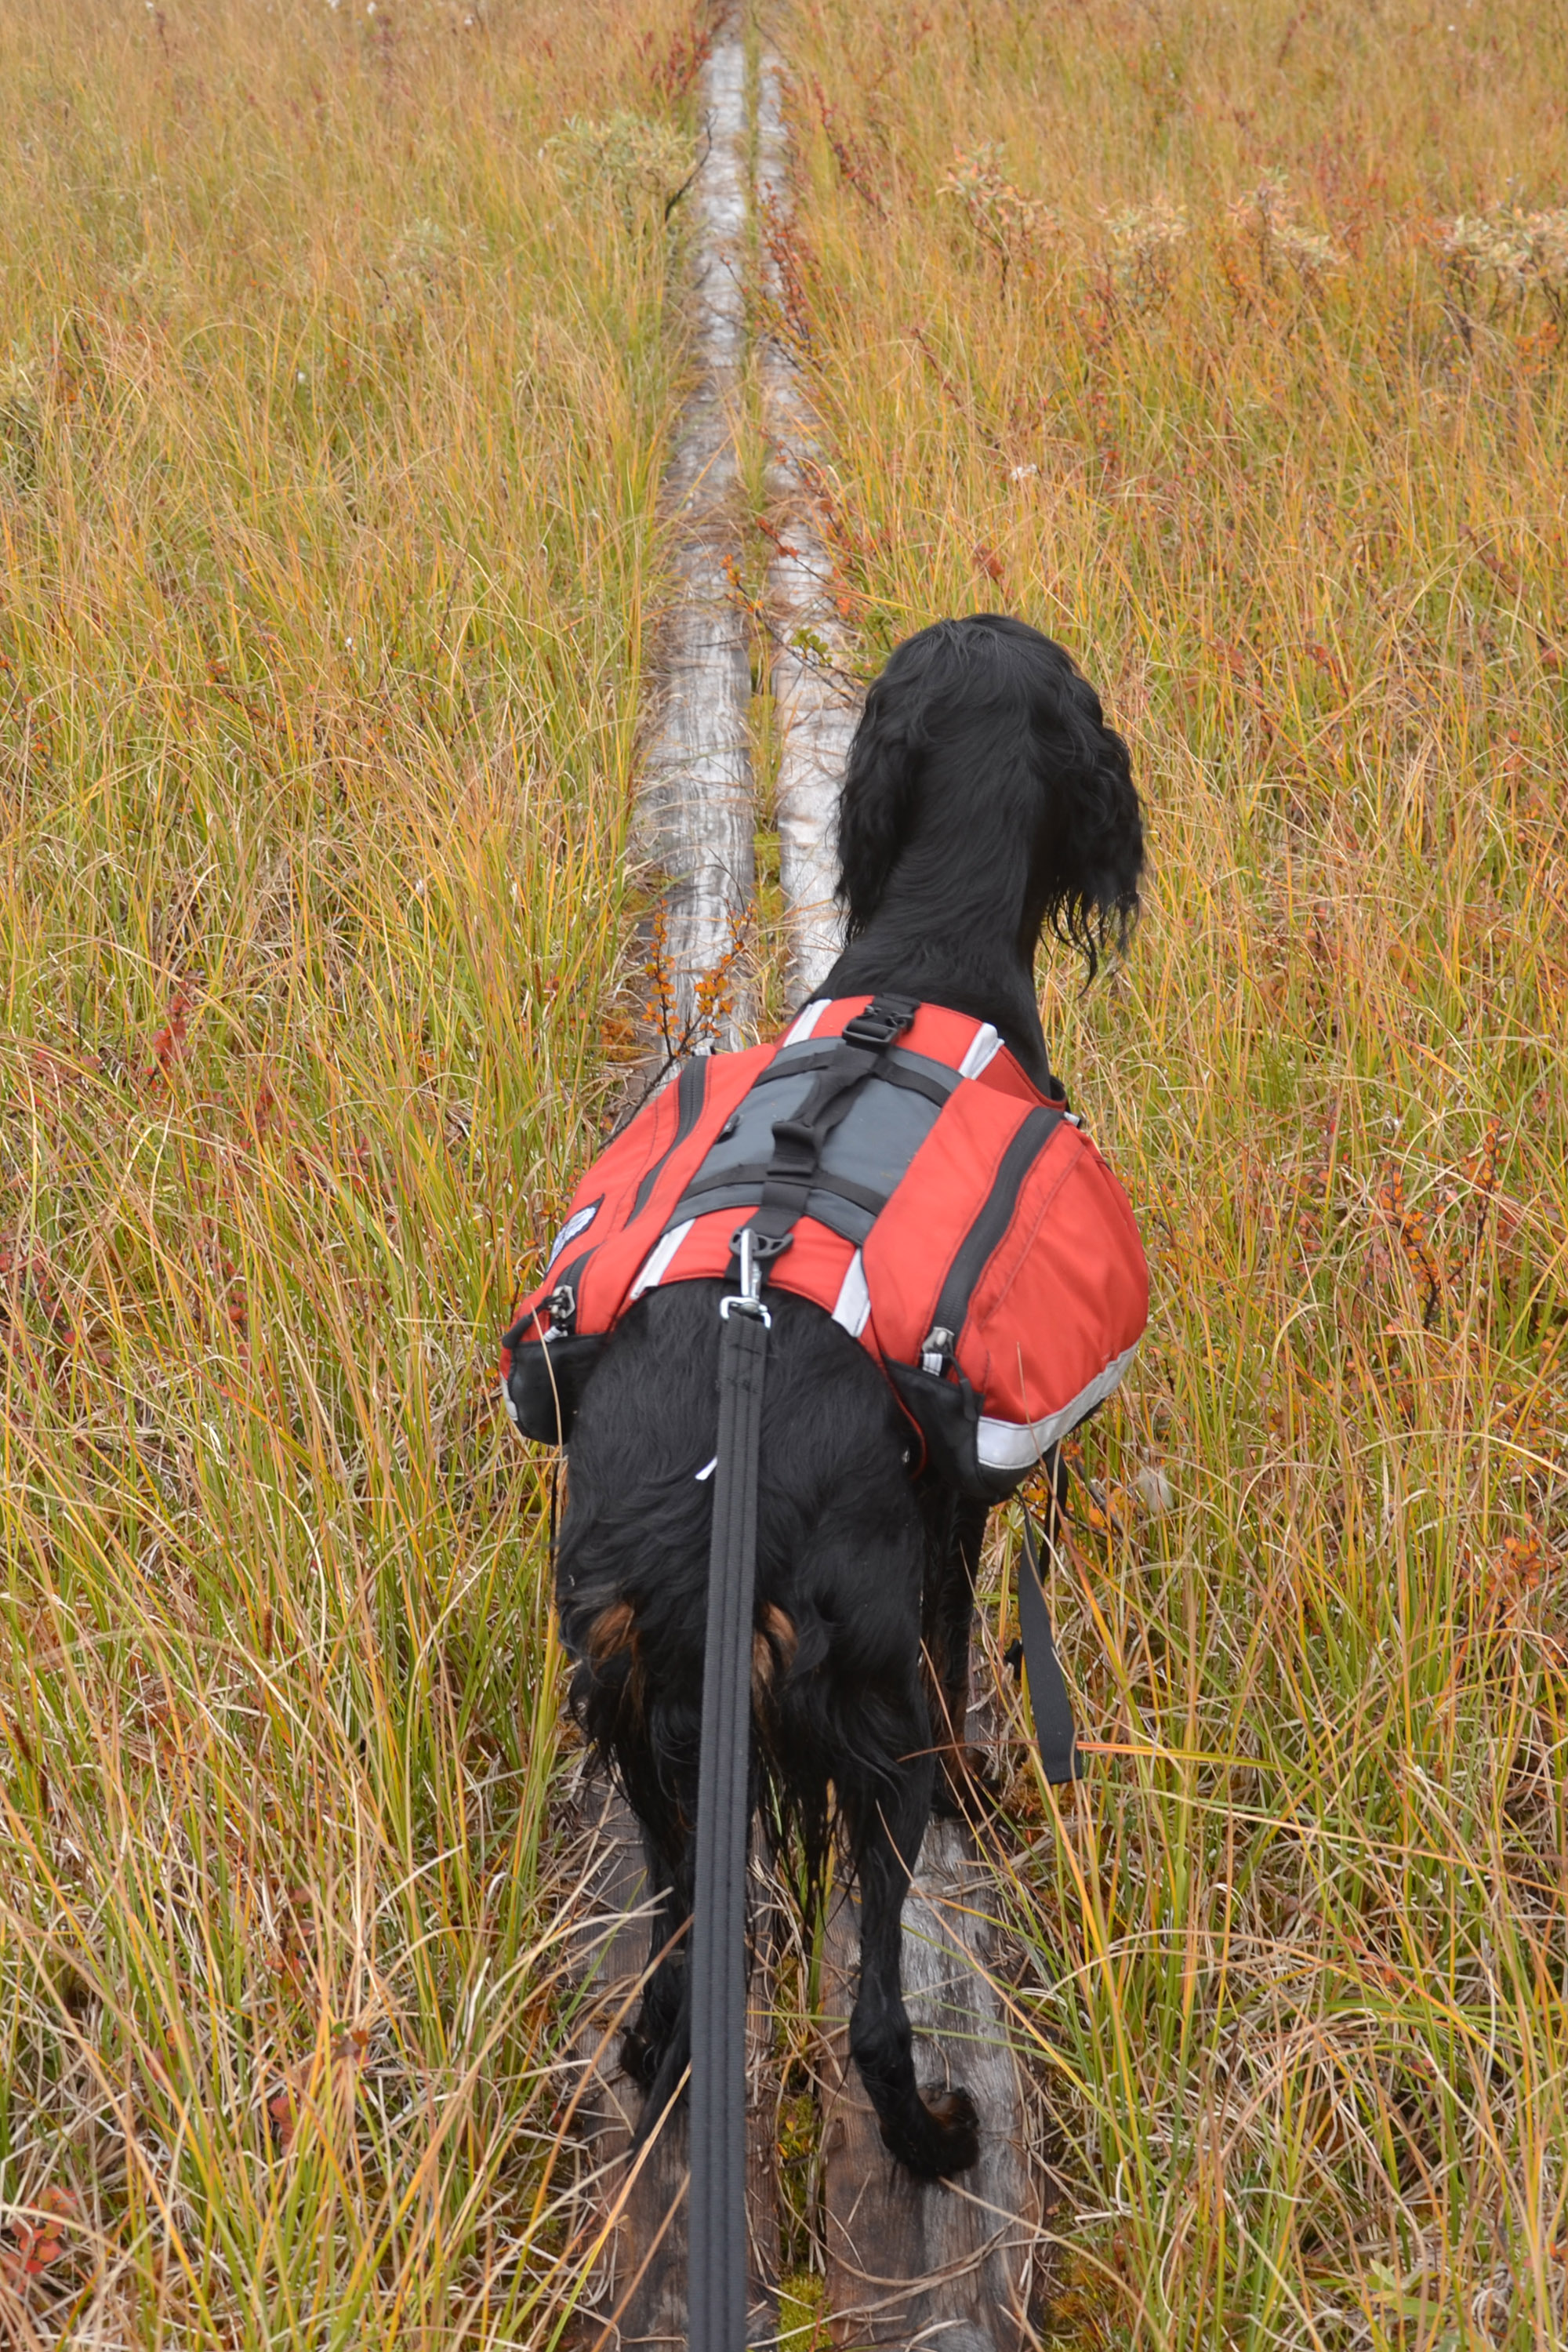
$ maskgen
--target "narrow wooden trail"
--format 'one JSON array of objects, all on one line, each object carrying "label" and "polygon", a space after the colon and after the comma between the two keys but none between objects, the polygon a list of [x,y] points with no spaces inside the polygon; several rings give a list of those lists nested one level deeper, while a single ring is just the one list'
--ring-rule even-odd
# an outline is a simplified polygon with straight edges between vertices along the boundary
[{"label": "narrow wooden trail", "polygon": [[[779,58],[766,47],[750,77],[742,24],[731,16],[715,35],[701,89],[710,151],[693,192],[692,385],[666,483],[676,550],[637,831],[637,851],[665,877],[666,936],[683,1027],[731,947],[755,885],[751,648],[735,584],[744,540],[739,455],[749,325],[780,300],[776,233],[790,214],[790,176]],[[846,2044],[859,1943],[852,1893],[836,1897],[826,1928],[816,2045],[821,2140],[816,2229],[831,2342],[843,2347],[928,2346],[944,2352],[1015,2352],[1033,2340],[1026,2316],[1041,2241],[1041,2195],[1028,2148],[1029,2099],[994,1979],[999,1940],[987,1915],[990,1876],[963,1825],[932,1822],[905,1916],[905,1973],[922,2082],[967,2084],[984,2117],[982,2159],[960,2183],[917,2184],[885,2155]],[[673,2116],[635,2162],[629,2153],[638,2096],[618,2070],[616,2050],[648,1957],[642,1855],[630,1813],[601,1783],[585,1778],[574,1802],[582,1855],[576,1951],[580,2242],[595,2250],[575,2341],[608,2352],[686,2342],[685,2122]],[[791,352],[764,331],[755,353],[766,449],[768,687],[773,697],[778,763],[774,792],[789,1001],[804,1002],[838,952],[830,828],[858,706],[843,675],[851,641],[833,602],[831,562],[819,514],[811,407]],[[779,2120],[773,1968],[779,1893],[754,1864],[749,2153],[750,2346],[803,2341],[780,2326]],[[748,1007],[738,1005],[721,1043],[743,1034]],[[752,268],[760,267],[760,302],[747,299]]]},{"label": "narrow wooden trail", "polygon": [[708,151],[691,192],[693,262],[689,305],[694,371],[665,482],[665,503],[673,541],[672,593],[660,626],[655,707],[649,713],[635,845],[639,857],[663,875],[668,956],[676,984],[679,1034],[691,1023],[700,978],[722,964],[753,896],[755,800],[751,756],[751,662],[745,625],[730,569],[741,543],[742,515],[737,431],[747,331],[744,284],[750,217],[746,60],[738,30],[731,25],[716,38],[703,69],[702,98]]},{"label": "narrow wooden trail", "polygon": [[[832,594],[832,567],[813,491],[818,455],[810,411],[795,362],[776,334],[764,334],[758,357],[768,449],[765,479],[773,551],[768,568],[767,602],[773,649],[770,678],[780,744],[774,802],[787,943],[787,992],[792,1004],[804,1002],[831,967],[840,945],[832,836],[835,806],[859,704],[841,675],[850,643]],[[756,187],[764,295],[774,312],[785,296],[779,262],[779,235],[790,217],[791,190],[780,59],[765,48],[760,61],[756,106]]]}]

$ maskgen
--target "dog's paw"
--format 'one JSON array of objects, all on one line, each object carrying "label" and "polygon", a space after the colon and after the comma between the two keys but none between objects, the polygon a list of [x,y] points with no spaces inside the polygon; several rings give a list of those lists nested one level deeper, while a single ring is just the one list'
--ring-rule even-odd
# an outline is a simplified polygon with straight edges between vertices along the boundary
[{"label": "dog's paw", "polygon": [[636,2086],[646,2094],[651,2087],[657,2074],[662,2054],[662,2045],[634,2024],[623,2032],[620,2048],[620,2063],[623,2073]]},{"label": "dog's paw", "polygon": [[974,2102],[965,2088],[956,2086],[928,2100],[922,2094],[922,2103],[939,2135],[940,2161],[932,2168],[932,2177],[947,2177],[971,2168],[979,2155],[979,2119]]},{"label": "dog's paw", "polygon": [[919,2178],[930,2179],[945,2179],[973,2167],[979,2154],[979,2121],[974,2103],[965,2088],[955,2086],[944,2092],[921,2095],[919,2119],[911,2119],[911,2127],[882,2126],[882,2137],[890,2154]]}]

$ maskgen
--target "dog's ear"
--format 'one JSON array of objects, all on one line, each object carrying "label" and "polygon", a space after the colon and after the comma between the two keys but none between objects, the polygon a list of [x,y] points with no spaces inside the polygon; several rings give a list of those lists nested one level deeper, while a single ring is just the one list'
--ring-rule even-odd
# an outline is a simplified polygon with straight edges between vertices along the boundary
[{"label": "dog's ear", "polygon": [[851,941],[862,933],[877,910],[911,816],[923,736],[919,711],[907,692],[889,691],[886,673],[872,685],[850,748],[838,810],[837,845],[840,871],[836,895],[846,912],[846,938]]},{"label": "dog's ear", "polygon": [[1120,734],[1105,725],[1099,696],[1080,674],[1069,667],[1046,753],[1058,823],[1049,863],[1046,920],[1058,936],[1082,950],[1092,979],[1102,953],[1123,951],[1138,916],[1144,849],[1141,803],[1131,778],[1127,745]]}]

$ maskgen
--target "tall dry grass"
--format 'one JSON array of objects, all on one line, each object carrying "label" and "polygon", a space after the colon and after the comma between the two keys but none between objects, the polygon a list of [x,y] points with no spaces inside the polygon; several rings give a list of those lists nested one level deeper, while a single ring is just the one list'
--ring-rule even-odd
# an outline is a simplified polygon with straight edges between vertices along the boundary
[{"label": "tall dry grass", "polygon": [[1037,1820],[1013,1892],[1038,1969],[1022,2014],[1053,2087],[1068,2179],[1054,2322],[1060,2342],[1360,2347],[1559,2347],[1568,2336],[1568,1131],[1563,1082],[1568,875],[1563,810],[1568,660],[1568,144],[1556,6],[1148,5],[799,0],[788,17],[794,122],[806,166],[786,311],[830,444],[839,588],[868,654],[943,611],[1011,608],[1067,640],[1130,735],[1152,824],[1148,912],[1126,969],[1086,997],[1060,958],[1045,982],[1048,1034],[1076,1097],[1135,1195],[1154,1265],[1154,1318],[1137,1375],[1085,1443],[1076,1569],[1057,1593],[1085,1730],[1100,1748],[1076,1812]]},{"label": "tall dry grass", "polygon": [[99,2346],[489,2345],[552,2341],[582,2272],[542,2154],[554,2134],[561,1928],[546,1804],[556,1759],[555,1671],[544,1609],[541,1477],[495,1413],[492,1358],[510,1289],[594,1133],[624,930],[624,838],[660,459],[676,390],[663,200],[690,162],[694,17],[685,0],[156,5],[0,12],[0,2341]]}]

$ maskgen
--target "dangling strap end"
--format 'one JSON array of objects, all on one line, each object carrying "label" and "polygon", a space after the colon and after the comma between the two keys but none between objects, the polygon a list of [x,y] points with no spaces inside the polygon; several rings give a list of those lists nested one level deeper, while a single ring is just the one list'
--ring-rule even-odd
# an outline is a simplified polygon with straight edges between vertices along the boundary
[{"label": "dangling strap end", "polygon": [[1023,1513],[1023,1542],[1018,1578],[1018,1601],[1022,1651],[1037,1745],[1045,1777],[1052,1785],[1064,1785],[1080,1778],[1071,1704],[1056,1649],[1040,1570],[1037,1537],[1026,1507]]}]

